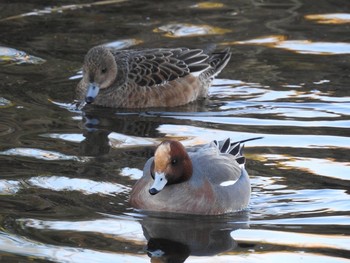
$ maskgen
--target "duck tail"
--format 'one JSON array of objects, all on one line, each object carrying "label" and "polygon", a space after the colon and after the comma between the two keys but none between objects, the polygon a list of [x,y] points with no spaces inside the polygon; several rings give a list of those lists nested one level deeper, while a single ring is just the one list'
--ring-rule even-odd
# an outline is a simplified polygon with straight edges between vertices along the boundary
[{"label": "duck tail", "polygon": [[243,156],[244,142],[252,141],[253,140],[261,139],[264,137],[255,137],[249,139],[233,142],[231,142],[231,138],[227,138],[226,140],[218,141],[215,140],[214,143],[217,146],[221,153],[227,153],[233,155],[238,163],[241,167],[244,167],[246,158]]},{"label": "duck tail", "polygon": [[212,53],[211,54],[208,60],[208,62],[210,65],[212,69],[212,78],[214,78],[220,73],[230,60],[231,56],[230,48],[227,48],[222,51],[216,51]]}]

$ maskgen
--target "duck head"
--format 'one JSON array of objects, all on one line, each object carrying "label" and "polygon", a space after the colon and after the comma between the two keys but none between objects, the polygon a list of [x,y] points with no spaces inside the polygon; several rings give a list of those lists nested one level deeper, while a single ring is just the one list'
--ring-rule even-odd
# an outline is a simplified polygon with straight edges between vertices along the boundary
[{"label": "duck head", "polygon": [[116,79],[117,71],[117,65],[114,56],[108,48],[102,46],[98,46],[89,50],[85,57],[84,61],[83,70],[83,79],[87,86],[87,91],[85,101],[89,104],[93,102],[101,89],[105,89],[111,86]]},{"label": "duck head", "polygon": [[161,143],[157,148],[155,152],[154,160],[151,166],[151,174],[154,180],[152,185],[149,190],[150,195],[154,195],[158,193],[162,190],[168,185],[180,183],[189,180],[192,175],[193,170],[192,166],[192,162],[189,156],[184,147],[180,142],[172,140],[166,140]]}]

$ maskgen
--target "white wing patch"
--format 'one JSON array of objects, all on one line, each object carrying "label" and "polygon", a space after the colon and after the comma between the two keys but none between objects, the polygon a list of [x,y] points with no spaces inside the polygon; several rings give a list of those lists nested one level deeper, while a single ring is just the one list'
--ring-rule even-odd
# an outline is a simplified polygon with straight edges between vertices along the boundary
[{"label": "white wing patch", "polygon": [[191,72],[191,75],[195,77],[197,77],[205,71],[209,69],[210,68],[209,64],[208,67],[203,69],[204,70],[193,72]]},{"label": "white wing patch", "polygon": [[238,181],[236,180],[227,180],[229,181],[225,181],[221,183],[220,182],[220,186],[224,186],[222,187],[226,186],[229,186],[234,184]]}]

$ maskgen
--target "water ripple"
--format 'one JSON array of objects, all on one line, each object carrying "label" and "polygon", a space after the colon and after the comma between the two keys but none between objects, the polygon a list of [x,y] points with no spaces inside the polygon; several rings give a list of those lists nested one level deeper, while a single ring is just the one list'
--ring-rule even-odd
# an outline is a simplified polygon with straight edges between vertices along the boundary
[{"label": "water ripple", "polygon": [[2,179],[4,180],[0,180],[0,195],[11,195],[15,194],[21,189],[21,185],[22,185],[19,181],[13,180],[6,180]]},{"label": "water ripple", "polygon": [[220,9],[226,6],[222,3],[216,2],[200,2],[200,3],[190,6],[191,8],[202,9]]},{"label": "water ripple", "polygon": [[[349,262],[349,261],[340,257],[330,256],[324,255],[317,253],[312,253],[301,251],[293,252],[283,252],[285,251],[277,252],[265,252],[267,251],[259,252],[252,253],[247,253],[235,255],[227,255],[223,254],[218,258],[218,262],[229,262],[252,263],[259,263],[263,262],[276,263],[280,263],[282,259],[287,259],[288,262],[292,262],[294,263],[298,262],[303,263],[301,262],[316,263],[332,263]],[[209,263],[213,262],[213,259],[204,260],[189,260],[188,263],[194,262]]]},{"label": "water ripple", "polygon": [[156,32],[165,33],[164,36],[167,37],[175,38],[180,37],[190,37],[202,35],[220,35],[225,34],[231,32],[231,30],[207,25],[202,25],[184,24],[178,23],[176,24],[170,24],[158,27],[153,31]]},{"label": "water ripple", "polygon": [[327,55],[331,55],[350,54],[350,43],[342,42],[317,42],[309,40],[287,40],[285,36],[278,35],[276,36],[268,36],[242,41],[238,41],[227,43],[222,43],[225,45],[231,44],[234,45],[261,45],[270,47],[283,49],[295,52],[301,54]]},{"label": "water ripple", "polygon": [[297,233],[277,231],[267,230],[247,230],[241,229],[236,231],[231,234],[234,239],[246,242],[252,242],[268,244],[276,244],[283,245],[291,247],[310,248],[322,248],[339,249],[350,250],[350,239],[347,237],[341,237],[338,235],[323,235],[313,234]]},{"label": "water ripple", "polygon": [[0,108],[7,108],[13,106],[14,104],[10,101],[2,97],[0,97]]},{"label": "water ripple", "polygon": [[350,162],[337,162],[333,160],[327,159],[311,158],[301,157],[297,157],[278,155],[264,155],[265,158],[274,160],[275,165],[282,169],[282,168],[287,169],[297,169],[302,171],[306,171],[310,173],[319,175],[327,177],[350,181]]},{"label": "water ripple", "polygon": [[[245,117],[245,118],[229,116],[225,116],[227,112],[225,114],[219,113],[207,113],[197,114],[173,112],[164,113],[160,112],[149,112],[143,116],[153,117],[160,116],[182,120],[190,120],[205,123],[228,124],[235,125],[252,126],[256,126],[263,127],[261,126],[282,127],[280,126],[289,127],[323,127],[342,128],[346,128],[350,127],[350,120],[309,120],[307,117],[305,121],[291,120],[280,120],[272,118],[260,119],[256,117],[254,118]],[[261,109],[261,107],[257,108],[250,109],[250,111],[255,110]],[[243,113],[248,113],[244,109]],[[237,115],[235,111],[232,115]],[[240,115],[242,112],[237,111]]]},{"label": "water ripple", "polygon": [[[350,148],[350,142],[348,137],[305,134],[297,135],[279,135],[259,133],[259,136],[263,136],[263,140],[252,141],[246,144],[247,147],[251,146],[274,147],[308,148],[331,148],[333,149],[337,147],[342,148]],[[182,142],[186,145],[192,145],[205,142],[208,142],[215,139],[220,140],[228,137],[233,138],[236,140],[246,139],[252,137],[257,137],[256,133],[221,130],[206,128],[192,126],[164,124],[158,128],[160,132],[164,133],[166,137],[183,138]]]},{"label": "water ripple", "polygon": [[272,225],[299,226],[314,225],[325,226],[329,225],[336,226],[348,226],[350,218],[349,216],[345,215],[341,215],[337,216],[327,216],[317,217],[319,216],[305,217],[290,218],[272,219],[267,220],[261,219],[253,219],[250,221],[252,225]]},{"label": "water ripple", "polygon": [[[344,212],[348,211],[350,207],[349,202],[349,195],[344,190],[330,189],[300,189],[296,190],[290,189],[277,189],[267,190],[255,188],[253,184],[254,190],[251,201],[252,217],[263,218],[273,215],[284,216],[293,214],[293,216],[300,215],[325,213]],[[313,223],[318,221],[313,219]]]},{"label": "water ripple", "polygon": [[78,247],[72,247],[59,245],[59,246],[42,243],[31,239],[22,237],[18,235],[0,232],[0,246],[2,251],[6,251],[6,253],[10,253],[29,257],[32,260],[36,258],[50,260],[50,261],[66,263],[73,262],[80,263],[91,262],[91,259],[96,259],[96,262],[133,262],[137,263],[140,262],[144,263],[147,258],[147,256],[134,255],[122,253],[95,250]]},{"label": "water ripple", "polygon": [[72,134],[66,133],[61,133],[63,134],[57,133],[52,133],[48,134],[43,134],[39,136],[43,137],[48,138],[58,139],[66,141],[79,143],[83,141],[86,138],[81,134],[77,134],[70,133]]},{"label": "water ripple", "polygon": [[6,65],[13,64],[18,64],[16,65],[23,64],[41,64],[47,61],[43,59],[38,57],[33,56],[28,54],[23,51],[20,51],[12,48],[1,46],[0,47],[0,65],[3,64],[8,64]]},{"label": "water ripple", "polygon": [[34,177],[28,180],[29,185],[56,191],[78,191],[86,195],[94,194],[107,195],[115,195],[121,193],[129,192],[130,188],[120,184],[113,183],[107,182],[95,181],[87,179],[75,178],[71,178],[63,176],[41,176],[39,177]]},{"label": "water ripple", "polygon": [[99,219],[84,221],[55,221],[32,219],[21,219],[17,220],[19,224],[23,227],[28,228],[33,228],[39,230],[71,231],[78,232],[89,232],[102,234],[110,236],[115,236],[126,241],[134,242],[142,244],[145,239],[142,234],[141,225],[137,221],[129,220],[125,220],[121,218],[115,219],[117,218],[102,218],[104,219]]},{"label": "water ripple", "polygon": [[107,0],[103,1],[99,1],[94,3],[78,4],[73,4],[60,6],[52,7],[47,7],[43,9],[34,9],[33,11],[17,15],[4,18],[0,20],[1,21],[6,21],[19,19],[24,17],[33,16],[37,16],[46,15],[54,13],[61,13],[65,11],[70,11],[86,7],[90,7],[100,5],[106,5],[120,3],[125,1],[127,0]]},{"label": "water ripple", "polygon": [[305,15],[305,19],[314,21],[321,24],[343,24],[350,23],[350,14],[348,13],[335,13],[331,14],[315,14]]},{"label": "water ripple", "polygon": [[131,47],[143,43],[143,41],[139,39],[122,39],[124,40],[119,40],[111,42],[105,43],[104,46],[109,47],[116,49],[122,49]]},{"label": "water ripple", "polygon": [[71,160],[81,162],[85,162],[89,160],[87,157],[80,157],[67,155],[60,153],[52,151],[45,150],[32,148],[14,148],[3,151],[0,152],[0,155],[11,156],[29,157],[37,159],[39,159],[47,161],[53,161],[62,160],[60,161]]},{"label": "water ripple", "polygon": [[8,124],[0,123],[0,136],[5,136],[10,134],[14,132],[15,130],[14,128],[9,126]]}]

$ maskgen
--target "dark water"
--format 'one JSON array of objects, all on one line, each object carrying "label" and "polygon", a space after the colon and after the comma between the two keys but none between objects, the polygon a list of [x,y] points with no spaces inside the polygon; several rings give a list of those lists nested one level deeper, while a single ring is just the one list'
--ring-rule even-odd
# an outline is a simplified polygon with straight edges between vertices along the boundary
[{"label": "dark water", "polygon": [[[228,1],[206,2],[182,1],[105,1],[93,3],[86,1],[53,1],[4,0],[0,5],[0,262],[151,262],[304,262],[348,262],[350,257],[350,91],[350,4],[348,0],[290,1]],[[80,112],[71,109],[83,56],[91,46],[108,43],[117,47],[172,47],[179,46],[204,47],[210,45],[231,46],[232,59],[210,90],[210,98],[204,103],[196,103],[179,108],[127,111],[89,107]],[[142,215],[131,209],[127,202],[131,186],[141,176],[143,164],[152,155],[154,145],[164,138],[178,138],[187,146],[230,136],[236,140],[259,136],[265,139],[246,143],[247,168],[252,182],[252,200],[247,212],[219,217],[178,217],[159,215]]]}]

